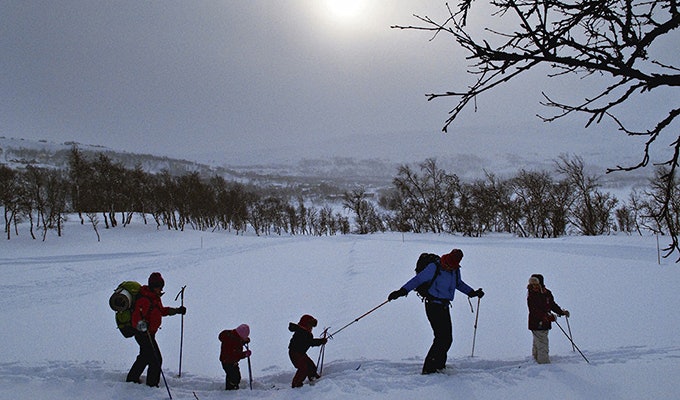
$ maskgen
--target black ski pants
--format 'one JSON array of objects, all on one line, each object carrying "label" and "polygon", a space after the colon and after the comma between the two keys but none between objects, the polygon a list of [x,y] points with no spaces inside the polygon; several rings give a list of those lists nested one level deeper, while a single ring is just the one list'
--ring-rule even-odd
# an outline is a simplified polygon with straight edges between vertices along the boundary
[{"label": "black ski pants", "polygon": [[239,385],[242,378],[240,370],[238,363],[228,363],[222,362],[222,367],[226,374],[225,389],[228,390],[235,390],[239,389]]},{"label": "black ski pants", "polygon": [[139,346],[139,353],[127,376],[127,382],[140,382],[140,378],[143,371],[148,366],[146,381],[147,386],[158,387],[159,385],[161,372],[162,356],[155,338],[155,335],[147,332],[139,332],[134,336]]},{"label": "black ski pants", "polygon": [[450,312],[450,303],[446,302],[443,304],[438,302],[426,301],[425,304],[426,314],[432,328],[434,336],[433,342],[424,361],[423,370],[423,374],[432,373],[438,370],[445,368],[447,358],[447,354],[453,342],[452,327]]}]

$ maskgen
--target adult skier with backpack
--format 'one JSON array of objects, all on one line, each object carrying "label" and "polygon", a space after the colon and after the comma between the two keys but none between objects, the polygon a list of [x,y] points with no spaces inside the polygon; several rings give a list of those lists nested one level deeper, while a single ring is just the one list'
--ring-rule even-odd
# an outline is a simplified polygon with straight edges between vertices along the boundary
[{"label": "adult skier with backpack", "polygon": [[457,289],[470,297],[483,297],[484,293],[481,288],[474,290],[462,280],[460,270],[460,262],[464,256],[461,249],[454,249],[449,253],[442,255],[439,260],[434,259],[398,290],[391,292],[387,299],[391,301],[406,295],[414,289],[424,293],[425,311],[433,331],[434,337],[433,342],[426,356],[422,370],[422,374],[428,374],[441,371],[446,368],[447,353],[453,342],[453,337],[451,317],[449,309]]},{"label": "adult skier with backpack", "polygon": [[141,287],[131,315],[132,325],[137,331],[134,336],[140,348],[139,353],[127,376],[126,382],[141,383],[141,374],[148,365],[146,381],[147,386],[155,387],[159,386],[161,372],[162,358],[155,336],[161,324],[161,320],[163,316],[179,314],[183,315],[187,312],[185,307],[172,308],[163,306],[161,299],[163,294],[164,280],[159,272],[153,272],[148,279],[148,284]]}]

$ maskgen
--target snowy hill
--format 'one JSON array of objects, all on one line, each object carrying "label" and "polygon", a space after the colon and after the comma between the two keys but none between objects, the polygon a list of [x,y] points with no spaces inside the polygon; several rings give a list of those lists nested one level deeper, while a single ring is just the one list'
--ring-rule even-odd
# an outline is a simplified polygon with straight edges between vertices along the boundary
[{"label": "snowy hill", "polygon": [[378,188],[390,185],[401,164],[417,165],[428,158],[436,158],[439,167],[468,181],[483,178],[486,170],[501,177],[511,177],[521,169],[554,172],[555,162],[561,154],[575,154],[583,157],[588,173],[601,176],[604,187],[615,189],[627,188],[646,183],[651,173],[650,168],[631,172],[605,174],[606,169],[619,165],[631,165],[637,163],[638,153],[620,143],[601,148],[588,146],[588,137],[584,136],[580,146],[563,148],[535,133],[516,138],[506,144],[489,145],[490,138],[475,136],[477,140],[460,142],[455,135],[412,135],[396,143],[388,136],[353,136],[338,140],[326,141],[322,144],[293,145],[283,148],[255,147],[244,153],[240,151],[217,151],[212,154],[193,154],[188,150],[176,158],[165,155],[123,152],[99,146],[74,143],[57,143],[0,137],[0,163],[18,169],[30,163],[37,166],[66,168],[71,147],[75,144],[89,158],[101,153],[131,169],[140,164],[145,171],[156,172],[166,169],[172,174],[180,175],[190,172],[199,172],[205,176],[220,175],[226,179],[265,185],[277,185],[282,186],[330,184],[345,190],[361,185],[368,188]]},{"label": "snowy hill", "polygon": [[[186,284],[182,376],[178,377],[181,317],[165,317],[157,339],[164,356],[163,371],[174,399],[404,399],[411,398],[472,399],[675,399],[680,391],[680,344],[677,288],[680,284],[677,266],[667,259],[658,266],[654,236],[569,237],[549,240],[525,239],[494,235],[476,239],[445,235],[387,234],[322,237],[290,236],[259,237],[222,232],[157,230],[138,222],[123,228],[103,230],[100,243],[91,228],[71,218],[64,237],[49,236],[45,242],[31,240],[26,233],[0,242],[1,298],[0,316],[4,322],[0,335],[0,397],[16,399],[168,399],[165,387],[154,388],[123,382],[137,351],[137,345],[117,332],[107,298],[120,281],[133,279],[144,282],[152,271],[160,271],[166,279],[164,305],[179,306],[174,296]],[[432,338],[420,300],[414,294],[388,303],[338,333],[326,348],[322,379],[314,385],[292,390],[290,384],[294,370],[287,357],[288,323],[309,312],[320,321],[315,333],[319,336],[323,327],[340,328],[386,300],[386,295],[412,277],[414,260],[421,251],[448,252],[453,246],[464,249],[463,279],[474,287],[483,287],[486,293],[477,311],[476,301],[471,302],[479,317],[474,358],[471,354],[475,315],[465,297],[458,293],[453,303],[454,337],[446,374],[420,375],[422,360]],[[536,365],[530,358],[531,335],[527,329],[526,282],[531,273],[542,273],[560,305],[571,311],[570,325],[575,342],[591,363],[585,361],[556,326],[550,334],[552,365]],[[245,360],[240,363],[244,378],[239,393],[223,393],[224,376],[218,361],[218,332],[247,322],[251,328],[253,390],[248,390],[248,369]],[[314,348],[308,354],[316,361],[319,350]]]},{"label": "snowy hill", "polygon": [[100,146],[88,145],[73,142],[59,143],[0,137],[0,163],[19,170],[30,164],[37,167],[65,169],[68,165],[68,158],[74,144],[88,158],[92,160],[100,153],[130,169],[141,166],[143,170],[154,173],[166,170],[175,175],[197,172],[205,177],[219,175],[226,179],[265,185],[317,185],[325,182],[345,188],[351,188],[361,184],[367,187],[381,187],[389,184],[397,170],[398,163],[382,160],[364,160],[340,157],[332,157],[322,160],[299,160],[293,163],[281,163],[265,158],[263,163],[253,163],[245,165],[230,165],[228,157],[205,163],[158,155],[124,152]]},{"label": "snowy hill", "polygon": [[68,158],[73,146],[77,147],[86,158],[93,159],[99,154],[104,154],[115,162],[119,162],[129,169],[133,169],[136,165],[140,165],[145,171],[158,172],[164,169],[173,174],[183,174],[189,172],[199,172],[203,174],[218,173],[229,175],[229,171],[223,170],[218,171],[213,167],[190,161],[149,154],[123,152],[100,146],[83,144],[75,142],[57,143],[44,140],[37,141],[22,139],[0,137],[0,163],[10,167],[20,169],[30,164],[39,167],[64,169],[68,167]]}]

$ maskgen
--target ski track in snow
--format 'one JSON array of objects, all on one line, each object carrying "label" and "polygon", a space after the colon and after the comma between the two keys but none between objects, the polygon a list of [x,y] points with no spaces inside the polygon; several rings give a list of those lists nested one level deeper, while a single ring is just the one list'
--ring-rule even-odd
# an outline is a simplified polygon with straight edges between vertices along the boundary
[{"label": "ski track in snow", "polygon": [[[357,241],[353,240],[349,245],[349,249],[347,255],[348,262],[342,274],[342,278],[344,279],[344,283],[341,287],[342,293],[338,296],[334,296],[342,300],[338,307],[339,315],[351,315],[352,312],[357,312],[353,308],[352,293],[356,288],[356,284],[359,272],[357,263],[359,258],[357,254]],[[337,332],[336,331],[352,321],[348,321],[343,324],[339,320],[337,326],[329,327],[329,333]]]},{"label": "ski track in snow", "polygon": [[[338,360],[325,364],[323,378],[311,385],[307,384],[301,389],[289,388],[291,371],[278,372],[273,374],[254,377],[252,392],[248,387],[247,367],[241,366],[243,377],[239,398],[293,398],[297,395],[309,394],[309,390],[320,391],[342,391],[353,396],[389,394],[393,388],[407,388],[415,393],[448,379],[454,387],[464,381],[481,383],[486,386],[500,389],[518,384],[529,378],[539,378],[544,374],[561,373],[570,367],[589,368],[582,357],[576,353],[569,356],[552,356],[552,364],[546,366],[538,365],[528,358],[517,360],[492,360],[480,358],[471,358],[451,360],[453,365],[444,373],[423,376],[419,374],[421,362],[393,362],[378,360]],[[68,392],[76,389],[85,381],[91,381],[91,385],[99,385],[104,398],[109,395],[113,398],[167,398],[167,392],[161,379],[161,390],[124,382],[126,371],[109,369],[104,362],[93,361],[89,362],[53,361],[34,365],[26,365],[16,362],[0,363],[0,394],[17,387],[38,385],[51,390]],[[586,354],[592,366],[611,364],[624,364],[634,360],[656,362],[660,360],[680,358],[680,348],[654,348],[639,346],[631,346]],[[173,398],[195,398],[194,393],[200,399],[217,399],[224,397],[223,382],[211,378],[184,373],[182,377],[178,377],[172,372],[164,371]],[[591,387],[588,391],[592,396],[597,390]],[[73,393],[73,398],[78,398],[77,393]]]}]

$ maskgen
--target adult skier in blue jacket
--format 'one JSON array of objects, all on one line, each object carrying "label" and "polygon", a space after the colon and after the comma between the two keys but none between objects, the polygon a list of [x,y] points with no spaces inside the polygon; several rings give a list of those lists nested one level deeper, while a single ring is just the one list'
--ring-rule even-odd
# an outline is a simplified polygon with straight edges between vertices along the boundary
[{"label": "adult skier in blue jacket", "polygon": [[460,262],[463,257],[463,252],[459,249],[454,249],[449,253],[441,256],[439,265],[434,262],[430,264],[398,290],[391,292],[388,297],[390,301],[406,295],[423,283],[432,281],[425,300],[425,311],[433,331],[434,338],[423,365],[422,373],[427,374],[438,372],[446,368],[447,353],[453,342],[452,325],[450,311],[450,302],[454,299],[455,291],[460,291],[470,297],[483,297],[484,293],[481,288],[474,290],[462,280],[460,270]]}]

